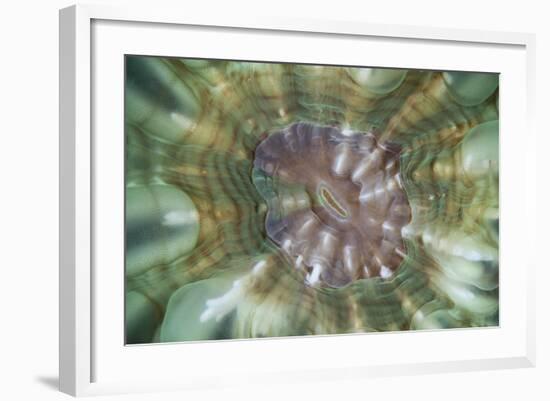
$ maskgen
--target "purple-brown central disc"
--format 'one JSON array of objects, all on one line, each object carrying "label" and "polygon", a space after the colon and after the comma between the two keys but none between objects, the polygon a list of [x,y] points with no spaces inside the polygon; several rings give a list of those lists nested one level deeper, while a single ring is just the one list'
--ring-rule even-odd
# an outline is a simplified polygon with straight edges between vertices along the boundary
[{"label": "purple-brown central disc", "polygon": [[405,253],[401,232],[402,227],[409,223],[411,215],[410,207],[399,176],[399,148],[392,144],[379,144],[372,133],[343,132],[339,128],[315,125],[307,123],[297,123],[270,135],[256,147],[253,177],[254,184],[266,201],[268,206],[266,229],[268,236],[295,261],[296,268],[304,270],[306,282],[314,286],[342,287],[355,280],[371,277],[389,278],[400,264]]}]

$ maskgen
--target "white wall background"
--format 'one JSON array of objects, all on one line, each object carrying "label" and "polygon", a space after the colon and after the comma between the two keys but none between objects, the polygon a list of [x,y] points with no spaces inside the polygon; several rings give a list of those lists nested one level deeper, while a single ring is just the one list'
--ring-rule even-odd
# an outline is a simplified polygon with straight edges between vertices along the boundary
[{"label": "white wall background", "polygon": [[[58,212],[58,9],[70,5],[72,1],[54,0],[3,1],[0,11],[0,186],[0,233],[1,237],[0,282],[0,400],[55,400],[69,398],[57,392]],[[192,13],[196,8],[229,15],[259,9],[257,13],[342,20],[364,20],[369,22],[511,31],[524,31],[537,33],[537,88],[538,178],[541,186],[538,198],[539,232],[524,234],[538,242],[541,256],[537,276],[537,367],[532,369],[372,379],[356,382],[333,382],[297,385],[290,387],[245,391],[241,389],[188,394],[174,393],[109,397],[104,399],[157,400],[246,399],[358,399],[463,400],[474,399],[511,400],[515,399],[550,400],[550,318],[549,263],[544,257],[548,235],[544,229],[549,223],[548,158],[545,148],[550,150],[547,117],[549,113],[548,91],[550,87],[550,25],[543,1],[514,2],[469,0],[441,1],[434,0],[332,1],[321,4],[321,0],[226,1],[178,1],[154,0],[155,6],[176,5]],[[97,3],[126,4],[139,2],[119,0],[96,0]]]}]

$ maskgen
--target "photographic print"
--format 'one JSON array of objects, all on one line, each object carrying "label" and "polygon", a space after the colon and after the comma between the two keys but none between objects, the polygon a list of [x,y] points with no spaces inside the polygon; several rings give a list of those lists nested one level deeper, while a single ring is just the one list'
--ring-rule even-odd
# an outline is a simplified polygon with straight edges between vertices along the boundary
[{"label": "photographic print", "polygon": [[376,66],[344,66],[126,55],[125,64],[125,344],[139,344],[419,330],[493,327],[499,325],[499,76],[495,73],[384,68]]}]

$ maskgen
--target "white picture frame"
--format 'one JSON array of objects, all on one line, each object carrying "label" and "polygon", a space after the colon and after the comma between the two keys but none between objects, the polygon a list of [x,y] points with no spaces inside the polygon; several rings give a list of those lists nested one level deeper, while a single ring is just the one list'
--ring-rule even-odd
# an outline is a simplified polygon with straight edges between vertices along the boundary
[{"label": "white picture frame", "polygon": [[[74,396],[116,393],[194,389],[245,384],[253,378],[257,384],[347,378],[361,380],[365,377],[521,367],[531,367],[535,365],[534,288],[535,252],[530,251],[535,245],[513,234],[518,231],[534,232],[536,180],[531,172],[535,171],[535,134],[532,128],[534,105],[534,34],[494,32],[388,25],[343,21],[300,20],[249,15],[237,19],[205,15],[188,15],[182,10],[168,10],[154,7],[117,8],[95,5],[79,5],[60,10],[60,383],[60,390]],[[336,37],[343,44],[382,40],[388,46],[434,46],[439,54],[412,62],[391,54],[381,54],[377,65],[440,69],[460,69],[500,72],[504,80],[500,99],[503,118],[501,130],[501,247],[502,283],[506,284],[500,295],[504,314],[499,328],[481,331],[459,330],[440,332],[395,333],[311,338],[154,345],[125,348],[117,323],[124,297],[120,287],[124,266],[116,262],[122,251],[121,242],[113,241],[121,249],[98,252],[98,243],[110,236],[105,230],[107,220],[118,221],[122,208],[119,174],[106,179],[105,170],[120,171],[123,130],[116,134],[122,117],[120,110],[123,87],[120,55],[127,53],[173,55],[176,40],[159,42],[168,35],[185,35],[190,28],[206,50],[194,49],[194,56],[264,60],[270,56],[251,44],[216,52],[212,33],[230,35],[234,41],[283,40],[293,37],[329,42]],[[396,350],[437,343],[443,340],[461,343],[447,354],[385,355],[374,351],[389,341],[396,342]],[[288,45],[288,53],[279,53],[277,60],[331,62],[337,55],[320,56],[318,52],[299,56]],[[106,261],[116,269],[120,266],[119,278],[96,271],[98,262]],[[474,52],[480,56],[454,61],[447,55],[449,50],[460,53]],[[368,347],[368,343],[374,342],[370,360],[361,359],[361,353],[344,351]],[[99,126],[116,133],[109,139],[99,139],[93,136]],[[115,206],[113,214],[106,213],[102,204],[106,195]],[[217,357],[228,362],[217,367],[200,363]],[[179,361],[184,373],[179,377],[170,373]],[[365,65],[359,55],[342,63]],[[510,132],[524,132],[521,147]],[[107,61],[116,75],[103,74]],[[507,260],[520,271],[513,278]],[[113,110],[113,118],[104,118],[106,106]],[[112,315],[106,311],[105,300],[114,305]],[[321,349],[325,355],[323,362],[315,358]],[[517,166],[509,169],[512,152]],[[264,46],[264,52],[277,51],[276,47]],[[153,373],[149,366],[165,366]],[[293,354],[292,362],[279,355]],[[110,235],[120,235],[120,230],[114,228]],[[143,365],[140,370],[135,369],[141,360]],[[96,291],[106,294],[98,299]]]}]

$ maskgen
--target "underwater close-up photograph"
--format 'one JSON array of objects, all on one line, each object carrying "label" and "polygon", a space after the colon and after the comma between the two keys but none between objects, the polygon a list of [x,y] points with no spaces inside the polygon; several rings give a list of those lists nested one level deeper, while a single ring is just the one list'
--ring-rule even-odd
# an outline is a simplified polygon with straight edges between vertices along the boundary
[{"label": "underwater close-up photograph", "polygon": [[358,333],[499,326],[499,73],[486,73],[175,58],[127,55],[125,59],[125,296],[126,343],[130,344]]}]

